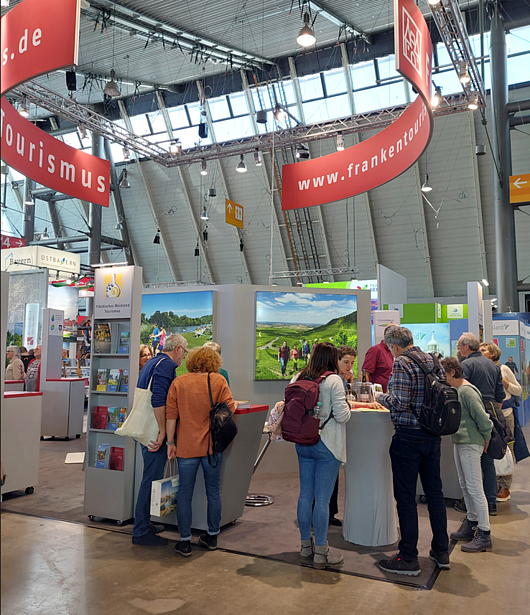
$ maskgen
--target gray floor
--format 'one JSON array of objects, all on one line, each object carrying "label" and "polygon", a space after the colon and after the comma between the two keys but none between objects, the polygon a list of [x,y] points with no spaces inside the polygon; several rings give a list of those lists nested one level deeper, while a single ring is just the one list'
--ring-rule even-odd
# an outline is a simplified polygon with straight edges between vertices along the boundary
[{"label": "gray floor", "polygon": [[412,613],[446,614],[452,611],[469,615],[506,612],[527,613],[530,602],[530,459],[516,467],[512,501],[499,505],[499,516],[492,518],[493,552],[474,555],[462,553],[458,547],[453,551],[451,571],[441,573],[432,590],[420,590],[378,581],[325,571],[317,571],[279,562],[221,551],[207,552],[195,550],[190,560],[185,560],[174,553],[172,545],[160,549],[133,547],[127,534],[94,529],[80,524],[2,512],[2,614],[7,615],[86,615],[197,614],[236,615],[247,613],[323,614]]}]

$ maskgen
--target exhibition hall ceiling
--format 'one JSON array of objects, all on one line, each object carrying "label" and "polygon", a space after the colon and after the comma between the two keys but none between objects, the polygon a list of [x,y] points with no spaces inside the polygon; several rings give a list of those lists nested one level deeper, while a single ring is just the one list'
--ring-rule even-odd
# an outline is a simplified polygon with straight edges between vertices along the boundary
[{"label": "exhibition hall ceiling", "polygon": [[[267,151],[259,168],[247,157],[248,173],[236,173],[237,158],[227,158],[208,164],[208,175],[200,175],[200,165],[167,169],[149,160],[127,162],[128,179],[132,188],[120,190],[125,216],[119,216],[113,204],[102,211],[103,234],[121,239],[120,224],[128,226],[135,262],[144,268],[145,283],[188,281],[267,284],[269,273],[295,269],[293,246],[300,269],[349,266],[357,268],[359,279],[373,279],[378,262],[408,277],[409,298],[464,296],[467,281],[488,277],[495,292],[493,188],[493,164],[490,145],[491,123],[484,127],[479,113],[467,112],[436,119],[432,142],[420,160],[400,177],[365,194],[342,201],[283,216],[277,182],[283,164],[296,162],[294,149],[284,149],[276,155],[276,170]],[[155,33],[148,41],[132,28],[112,27],[112,16],[126,10],[132,22],[168,26],[224,48],[269,61],[256,68],[245,65],[249,86],[273,76],[275,63],[291,57],[303,75],[302,101],[292,99],[293,114],[303,108],[306,124],[321,120],[324,108],[331,118],[350,115],[345,93],[325,99],[337,79],[329,70],[337,70],[339,27],[319,14],[316,19],[317,52],[304,52],[295,42],[301,24],[299,3],[279,0],[207,2],[203,0],[123,0],[119,2],[89,1],[82,10],[77,101],[85,105],[103,101],[102,89],[111,69],[115,70],[126,105],[135,127],[146,124],[154,141],[169,140],[162,124],[153,85],[182,85],[173,92],[163,91],[167,105],[178,105],[174,118],[185,109],[190,121],[182,131],[182,141],[196,142],[199,95],[197,81],[212,84],[212,114],[220,113],[222,99],[230,93],[231,117],[225,124],[214,122],[217,141],[233,139],[231,130],[246,123],[251,130],[248,109],[239,116],[235,105],[245,106],[244,97],[237,99],[241,78],[239,67],[209,61],[206,42],[193,53],[161,41]],[[318,2],[342,21],[375,40],[392,28],[393,12],[391,0],[353,1]],[[378,61],[382,79],[394,80],[391,85],[377,87],[355,94],[355,105],[392,106],[412,93],[395,79],[392,57]],[[88,204],[73,199],[56,202],[62,237],[88,232]],[[23,182],[10,170],[2,227],[22,231]],[[518,279],[530,276],[530,211],[515,212],[518,247]],[[513,173],[527,173],[530,154],[529,128],[521,126],[511,131]],[[530,99],[530,89],[515,63],[509,64],[510,100]],[[364,65],[376,55],[362,38],[348,44],[351,63]],[[48,203],[37,199],[35,232],[54,236]],[[227,198],[245,207],[242,232],[225,222],[225,202]],[[336,139],[327,139],[308,145],[311,159],[336,151]],[[41,78],[42,84],[66,97],[65,75],[61,72]],[[513,51],[530,50],[530,32],[526,29],[511,39]],[[310,66],[328,87],[328,93],[311,95]],[[459,91],[450,68],[444,75],[444,94]],[[119,119],[117,101],[108,101],[97,109]],[[434,188],[425,201],[419,188],[427,173]],[[122,250],[102,251],[102,260],[124,261]],[[507,28],[511,18],[521,1],[504,2]],[[113,148],[118,175],[124,163],[120,148]],[[487,155],[475,157],[475,143],[485,143]],[[75,132],[58,136],[70,144],[80,140]],[[459,2],[464,11],[475,9],[478,2]],[[356,136],[345,135],[345,147],[354,146]],[[428,15],[428,4],[420,0],[420,9]],[[161,243],[152,243],[160,227]],[[102,29],[102,9],[109,11]],[[39,116],[50,115],[45,110],[33,110]],[[200,220],[205,207],[210,220]],[[375,133],[361,133],[363,141]],[[70,244],[72,250],[84,244]]]}]

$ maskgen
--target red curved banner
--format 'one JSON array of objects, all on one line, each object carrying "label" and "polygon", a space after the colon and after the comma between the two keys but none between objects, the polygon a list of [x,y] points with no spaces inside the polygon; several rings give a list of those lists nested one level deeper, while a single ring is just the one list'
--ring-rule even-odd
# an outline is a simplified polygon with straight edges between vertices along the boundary
[{"label": "red curved banner", "polygon": [[395,122],[371,138],[345,150],[315,159],[282,166],[282,211],[330,203],[366,192],[395,178],[408,169],[421,155],[431,139],[433,127],[433,115],[430,107],[432,43],[425,19],[413,0],[394,0],[396,69],[413,85],[420,95]]}]

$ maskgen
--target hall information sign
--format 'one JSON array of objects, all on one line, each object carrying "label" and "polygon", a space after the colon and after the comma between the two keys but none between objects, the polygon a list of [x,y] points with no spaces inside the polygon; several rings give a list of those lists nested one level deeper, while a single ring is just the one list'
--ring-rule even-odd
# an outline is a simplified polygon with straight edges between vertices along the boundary
[{"label": "hall information sign", "polygon": [[244,207],[228,199],[226,199],[226,210],[225,208],[226,217],[225,219],[227,223],[236,227],[243,229],[244,219]]},{"label": "hall information sign", "polygon": [[514,204],[517,203],[523,203],[530,202],[530,173],[526,174],[522,174],[510,176],[509,186],[510,190],[510,203]]}]

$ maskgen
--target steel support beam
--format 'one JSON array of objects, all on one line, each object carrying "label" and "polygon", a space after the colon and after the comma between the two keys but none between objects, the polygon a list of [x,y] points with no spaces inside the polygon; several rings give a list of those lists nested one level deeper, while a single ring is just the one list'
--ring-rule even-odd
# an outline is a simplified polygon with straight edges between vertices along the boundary
[{"label": "steel support beam", "polygon": [[[192,225],[194,229],[195,235],[200,241],[200,230],[193,209],[191,197],[185,181],[184,173],[182,167],[178,166],[177,169],[182,190]],[[156,92],[157,103],[162,115],[169,138],[173,140],[174,139],[174,135],[171,123],[165,102],[161,92]],[[211,266],[205,249],[201,249],[201,254],[199,258],[202,258],[211,284],[215,284],[215,282]]]},{"label": "steel support beam", "polygon": [[413,164],[414,175],[414,179],[416,186],[420,220],[423,240],[424,255],[430,298],[435,296],[433,279],[431,261],[425,215],[423,199],[421,191],[421,182],[418,162]]},{"label": "steel support beam", "polygon": [[59,239],[62,235],[59,217],[56,204],[51,200],[48,204],[48,211],[52,225],[55,237],[57,238],[57,245],[59,250],[64,250],[65,246],[65,242]]},{"label": "steel support beam", "polygon": [[[154,202],[147,182],[142,167],[139,156],[135,149],[133,150],[136,163],[136,167],[140,180],[142,181],[146,196],[147,202],[153,218],[156,227],[160,229],[160,235],[162,248],[165,256],[174,282],[180,278],[175,268],[174,261],[170,256],[167,247],[165,229],[160,228]],[[118,103],[121,116],[127,128],[131,132],[133,132],[131,121],[123,101],[119,99]]]},{"label": "steel support beam", "polygon": [[[208,103],[205,97],[201,81],[196,81],[200,100],[203,101],[202,105],[205,112],[211,141],[216,141],[214,128]],[[237,249],[241,257],[241,262],[246,279],[246,283],[252,284],[252,282],[248,265],[244,252],[239,249],[241,238],[240,230],[233,226],[232,227],[237,244]],[[219,159],[217,161],[218,173],[225,193],[227,198],[231,200],[222,164]]]},{"label": "steel support beam", "polygon": [[509,188],[509,177],[511,173],[511,153],[509,123],[509,115],[507,107],[508,97],[507,52],[505,31],[499,5],[495,3],[491,22],[490,49],[492,88],[491,98],[493,135],[492,144],[494,163],[493,173],[496,267],[496,288],[499,312],[517,311],[519,304],[517,292],[517,269],[515,223],[514,210],[510,203]]},{"label": "steel support beam", "polygon": [[352,24],[344,20],[335,13],[325,8],[319,3],[309,0],[308,4],[313,12],[319,14],[327,20],[336,25],[348,35],[365,40],[369,45],[372,42],[371,37],[368,33],[364,32]]},{"label": "steel support beam", "polygon": [[24,182],[24,195],[23,208],[23,235],[27,246],[34,239],[35,225],[35,204],[29,206],[26,201],[28,200],[31,195],[32,190],[34,189],[36,184],[34,180],[26,178]]}]

